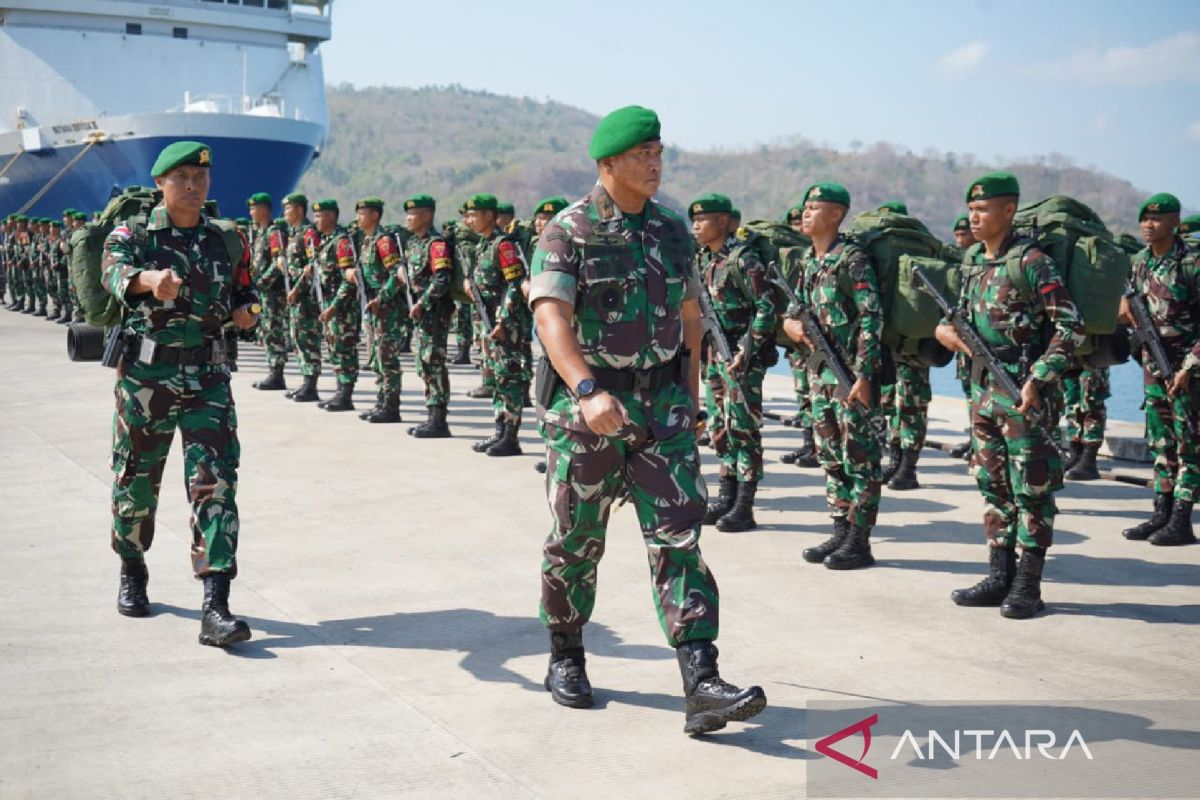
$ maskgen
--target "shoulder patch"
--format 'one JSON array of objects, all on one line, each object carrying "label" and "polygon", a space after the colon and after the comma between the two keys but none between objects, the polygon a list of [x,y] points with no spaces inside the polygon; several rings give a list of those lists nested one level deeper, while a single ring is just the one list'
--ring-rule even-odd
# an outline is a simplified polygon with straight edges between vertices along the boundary
[{"label": "shoulder patch", "polygon": [[130,229],[127,225],[122,224],[113,228],[109,235],[113,237],[128,241],[132,238],[132,233]]},{"label": "shoulder patch", "polygon": [[438,271],[452,268],[452,262],[449,253],[448,246],[444,240],[435,240],[430,244],[429,251],[429,260],[432,271]]}]

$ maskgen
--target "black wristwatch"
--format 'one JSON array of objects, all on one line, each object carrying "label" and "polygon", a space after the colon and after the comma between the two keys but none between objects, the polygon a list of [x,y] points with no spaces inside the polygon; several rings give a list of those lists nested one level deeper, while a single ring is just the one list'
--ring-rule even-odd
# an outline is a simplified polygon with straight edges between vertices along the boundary
[{"label": "black wristwatch", "polygon": [[594,394],[598,388],[596,381],[591,378],[585,378],[578,383],[575,390],[576,397],[580,399]]}]

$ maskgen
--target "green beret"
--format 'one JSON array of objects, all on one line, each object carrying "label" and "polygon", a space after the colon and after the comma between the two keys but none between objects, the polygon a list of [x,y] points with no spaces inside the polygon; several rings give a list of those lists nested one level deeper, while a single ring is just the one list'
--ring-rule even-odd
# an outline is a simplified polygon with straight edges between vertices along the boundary
[{"label": "green beret", "polygon": [[298,193],[292,193],[286,196],[283,201],[284,205],[298,205],[307,208],[308,206],[308,199],[304,194],[296,192]]},{"label": "green beret", "polygon": [[497,199],[494,195],[486,193],[479,193],[472,196],[466,201],[466,210],[498,210],[498,203]]},{"label": "green beret", "polygon": [[730,213],[733,205],[727,196],[717,193],[708,193],[697,198],[689,204],[688,213],[689,219],[700,213]]},{"label": "green beret", "polygon": [[363,209],[372,209],[377,211],[382,215],[384,208],[384,201],[377,197],[367,197],[359,200],[355,206],[356,211]]},{"label": "green beret", "polygon": [[730,209],[730,213],[732,217],[738,220],[742,219],[742,212],[735,207]]},{"label": "green beret", "polygon": [[73,208],[67,208],[62,211],[60,216],[65,217],[71,217],[77,210]]},{"label": "green beret", "polygon": [[1181,235],[1188,235],[1200,232],[1200,215],[1192,215],[1182,219],[1179,224],[1178,231]]},{"label": "green beret", "polygon": [[74,220],[87,221],[87,214],[82,211],[77,211],[72,215]]},{"label": "green beret", "polygon": [[210,167],[212,162],[212,151],[209,146],[200,142],[190,141],[178,141],[167,146],[159,154],[151,170],[151,176],[157,178],[180,166],[191,165]]},{"label": "green beret", "polygon": [[815,201],[831,202],[842,205],[848,209],[851,204],[850,194],[841,184],[829,181],[821,181],[810,185],[804,194],[804,202]]},{"label": "green beret", "polygon": [[657,114],[651,110],[640,106],[632,105],[615,110],[603,118],[598,124],[591,139],[588,150],[589,157],[596,160],[618,155],[642,143],[660,140],[661,125]]},{"label": "green beret", "polygon": [[542,199],[535,208],[535,214],[544,213],[554,215],[568,206],[569,202],[563,196],[553,196]]},{"label": "green beret", "polygon": [[960,215],[955,220],[953,226],[953,231],[970,230],[969,221],[967,215]]},{"label": "green beret", "polygon": [[273,199],[270,194],[263,192],[259,192],[251,195],[247,200],[247,206],[261,205],[265,205],[269,207],[273,207]]},{"label": "green beret", "polygon": [[513,203],[509,202],[497,202],[497,212],[500,214],[511,214],[515,215],[515,208]]},{"label": "green beret", "polygon": [[789,223],[800,219],[803,214],[803,209],[802,205],[797,205],[789,208],[785,215],[785,221]]},{"label": "green beret", "polygon": [[907,205],[901,201],[889,201],[879,205],[878,211],[887,211],[893,213],[904,215],[908,214]]},{"label": "green beret", "polygon": [[49,225],[52,227],[61,227],[62,224],[60,220],[54,219],[49,220]]},{"label": "green beret", "polygon": [[468,209],[468,202],[464,201],[459,208],[458,212],[461,216],[466,213]]},{"label": "green beret", "polygon": [[435,209],[436,205],[435,199],[431,196],[427,194],[417,194],[405,201],[404,206],[405,211],[423,208]]},{"label": "green beret", "polygon": [[330,211],[338,213],[339,209],[337,200],[328,198],[317,201],[313,204],[312,209],[315,212]]},{"label": "green beret", "polygon": [[1145,213],[1179,213],[1181,209],[1180,202],[1176,196],[1168,193],[1156,193],[1145,200],[1139,208],[1138,219],[1140,222]]},{"label": "green beret", "polygon": [[970,184],[965,195],[965,202],[969,203],[973,201],[990,199],[995,197],[1010,196],[1019,197],[1020,193],[1019,184],[1017,178],[1009,172],[998,171],[985,174]]},{"label": "green beret", "polygon": [[250,219],[246,217],[239,217],[234,220],[237,225],[244,227],[249,227],[252,223]]},{"label": "green beret", "polygon": [[28,222],[28,217],[22,214],[16,214],[13,218],[15,222]]}]

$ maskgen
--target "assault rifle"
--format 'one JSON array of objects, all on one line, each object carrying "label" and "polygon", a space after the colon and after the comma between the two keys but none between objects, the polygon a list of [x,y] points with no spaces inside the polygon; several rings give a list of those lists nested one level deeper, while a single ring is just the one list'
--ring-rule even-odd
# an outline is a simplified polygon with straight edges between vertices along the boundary
[{"label": "assault rifle", "polygon": [[731,350],[726,336],[713,308],[707,287],[702,285],[698,296],[701,313],[702,333],[708,336],[713,349],[724,364],[734,385],[728,387],[732,399],[733,389],[737,389],[739,403],[749,411],[749,394],[744,378],[744,372],[752,355],[753,342],[749,328],[745,334],[739,341],[739,350],[743,358],[743,368],[736,373],[731,366],[735,357]]},{"label": "assault rifle", "polygon": [[788,317],[797,316],[803,327],[805,335],[813,346],[808,361],[809,368],[818,372],[823,368],[829,368],[837,382],[835,396],[844,400],[849,394],[856,380],[850,365],[851,360],[838,343],[827,336],[812,310],[799,299],[794,290],[784,279],[775,262],[768,264],[768,280],[783,290],[789,301]]},{"label": "assault rifle", "polygon": [[[988,372],[993,386],[1006,396],[1015,405],[1022,404],[1021,391],[1002,361],[997,358],[968,319],[964,311],[951,303],[932,283],[922,269],[914,266],[913,275],[918,284],[918,288],[930,296],[938,306],[946,319],[969,350],[972,358],[981,360]],[[1062,452],[1056,433],[1048,428],[1049,415],[1042,408],[1031,408],[1026,415],[1033,426],[1042,428],[1051,445]]]},{"label": "assault rifle", "polygon": [[1130,344],[1134,347],[1141,347],[1145,349],[1164,384],[1169,387],[1174,379],[1174,373],[1169,356],[1155,326],[1144,298],[1138,295],[1130,284],[1126,290],[1125,295],[1134,323],[1134,330]]},{"label": "assault rifle", "polygon": [[468,280],[469,287],[468,292],[476,311],[480,318],[482,334],[480,338],[480,345],[485,355],[490,353],[489,342],[493,328],[488,310],[477,285],[473,280]]},{"label": "assault rifle", "polygon": [[368,314],[368,303],[373,299],[373,293],[369,292],[365,277],[365,273],[362,267],[357,247],[351,238],[354,261],[353,267],[362,317],[365,320]]}]

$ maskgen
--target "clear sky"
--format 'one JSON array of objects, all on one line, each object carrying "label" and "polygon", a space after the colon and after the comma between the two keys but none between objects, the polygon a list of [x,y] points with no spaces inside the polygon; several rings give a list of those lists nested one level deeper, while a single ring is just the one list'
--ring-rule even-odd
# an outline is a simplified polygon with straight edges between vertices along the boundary
[{"label": "clear sky", "polygon": [[846,150],[855,142],[888,141],[920,153],[928,148],[972,154],[984,161],[1057,153],[1128,179],[1145,191],[1174,191],[1190,208],[1200,208],[1200,3],[1195,0],[1092,0],[961,0],[957,2],[787,1],[621,0],[587,3],[537,3],[382,0],[338,0],[333,7],[333,40],[322,47],[329,84],[418,86],[455,84],[502,94],[555,100],[599,114],[633,102],[657,109],[668,141],[690,149],[743,148],[801,137]]}]

